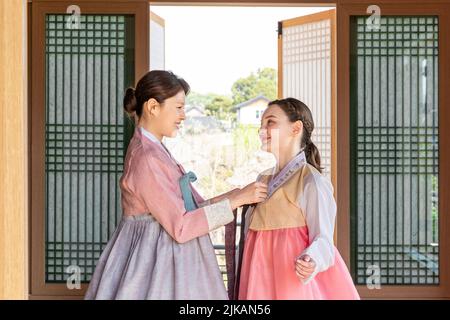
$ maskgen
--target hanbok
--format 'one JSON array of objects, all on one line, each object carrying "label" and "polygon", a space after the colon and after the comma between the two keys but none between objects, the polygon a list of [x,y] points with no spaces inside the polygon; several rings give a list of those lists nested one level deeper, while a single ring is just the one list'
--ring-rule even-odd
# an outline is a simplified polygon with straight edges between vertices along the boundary
[{"label": "hanbok", "polygon": [[[274,177],[273,168],[261,174],[257,179],[268,183],[268,198],[255,206],[250,206],[245,214],[241,245],[241,253],[237,264],[228,263],[238,271],[231,277],[235,287],[229,286],[230,290],[234,290],[234,295],[230,294],[230,298],[246,299],[360,299],[345,263],[333,243],[333,236],[336,213],[336,206],[331,182],[306,161],[304,152],[301,152],[293,159]],[[303,281],[297,277],[295,269],[295,259],[308,254],[316,264],[315,272]],[[229,234],[226,239],[234,240]]]},{"label": "hanbok", "polygon": [[[180,183],[186,184],[186,172],[159,140],[143,128],[137,128],[130,142],[125,160],[124,169],[120,182],[123,217],[101,255],[84,299],[192,299],[228,299],[227,294],[210,237],[209,232],[233,220],[233,212],[228,199],[212,204],[204,200],[190,184],[192,199],[186,199],[185,190],[181,190]],[[190,200],[194,201],[195,207],[186,209],[186,203]]]}]

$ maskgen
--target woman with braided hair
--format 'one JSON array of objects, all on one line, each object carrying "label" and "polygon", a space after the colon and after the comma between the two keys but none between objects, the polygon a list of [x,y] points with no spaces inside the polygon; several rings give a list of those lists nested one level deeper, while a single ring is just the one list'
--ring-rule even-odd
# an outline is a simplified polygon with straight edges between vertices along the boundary
[{"label": "woman with braided hair", "polygon": [[276,167],[260,174],[258,180],[268,184],[268,195],[266,200],[250,207],[245,214],[245,242],[243,253],[239,263],[236,285],[239,299],[360,299],[343,259],[333,244],[333,235],[336,212],[336,205],[333,196],[333,187],[329,180],[321,174],[320,157],[319,151],[311,140],[314,124],[311,112],[305,104],[293,98],[271,101],[262,118],[260,133],[263,150],[274,154],[277,161]]}]

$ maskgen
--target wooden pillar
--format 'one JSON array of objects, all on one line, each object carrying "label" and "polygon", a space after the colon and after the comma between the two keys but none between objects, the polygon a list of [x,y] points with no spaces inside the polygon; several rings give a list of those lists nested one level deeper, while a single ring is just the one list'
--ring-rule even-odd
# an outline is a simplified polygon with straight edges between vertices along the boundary
[{"label": "wooden pillar", "polygon": [[27,11],[27,0],[0,1],[0,124],[0,280],[0,299],[28,299],[28,249],[27,184],[27,105],[27,63],[26,56],[27,30],[26,25]]}]

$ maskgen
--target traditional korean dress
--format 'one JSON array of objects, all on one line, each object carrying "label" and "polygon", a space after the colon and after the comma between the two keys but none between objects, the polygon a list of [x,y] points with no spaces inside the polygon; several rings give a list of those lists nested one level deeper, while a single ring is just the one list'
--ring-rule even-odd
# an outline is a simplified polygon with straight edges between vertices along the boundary
[{"label": "traditional korean dress", "polygon": [[[345,263],[333,243],[333,235],[336,212],[336,206],[333,196],[333,188],[329,180],[323,176],[312,166],[306,162],[305,153],[301,152],[275,177],[271,174],[273,169],[262,173],[258,179],[268,183],[268,199],[247,210],[245,224],[245,244],[239,268],[237,298],[242,299],[360,299]],[[295,271],[295,259],[308,254],[316,263],[315,271],[309,278],[303,281],[299,280]]]},{"label": "traditional korean dress", "polygon": [[120,182],[123,217],[104,250],[98,262],[84,299],[228,299],[226,291],[210,237],[209,232],[233,220],[233,213],[228,199],[212,204],[204,200],[191,185],[190,194],[195,206],[186,210],[185,203],[190,202],[186,198],[186,190],[181,190],[180,183],[186,183],[186,174],[190,183],[192,177],[186,173],[181,165],[173,158],[165,147],[149,132],[141,128],[137,128],[128,148],[124,166],[124,172]]}]

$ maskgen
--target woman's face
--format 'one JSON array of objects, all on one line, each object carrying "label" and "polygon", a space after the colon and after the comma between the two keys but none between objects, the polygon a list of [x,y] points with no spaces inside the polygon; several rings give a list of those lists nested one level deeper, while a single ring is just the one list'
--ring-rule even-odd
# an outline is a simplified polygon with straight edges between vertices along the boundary
[{"label": "woman's face", "polygon": [[290,122],[288,117],[284,111],[276,104],[268,107],[265,111],[262,117],[259,133],[260,139],[262,143],[262,150],[269,152],[275,155],[279,155],[280,153],[285,151],[292,146],[296,137],[301,134],[298,122]]},{"label": "woman's face", "polygon": [[175,137],[181,125],[181,123],[185,118],[185,112],[184,108],[185,104],[185,92],[181,89],[176,95],[165,100],[159,107],[158,114],[156,118],[156,124],[159,132],[162,136],[171,137]]}]

